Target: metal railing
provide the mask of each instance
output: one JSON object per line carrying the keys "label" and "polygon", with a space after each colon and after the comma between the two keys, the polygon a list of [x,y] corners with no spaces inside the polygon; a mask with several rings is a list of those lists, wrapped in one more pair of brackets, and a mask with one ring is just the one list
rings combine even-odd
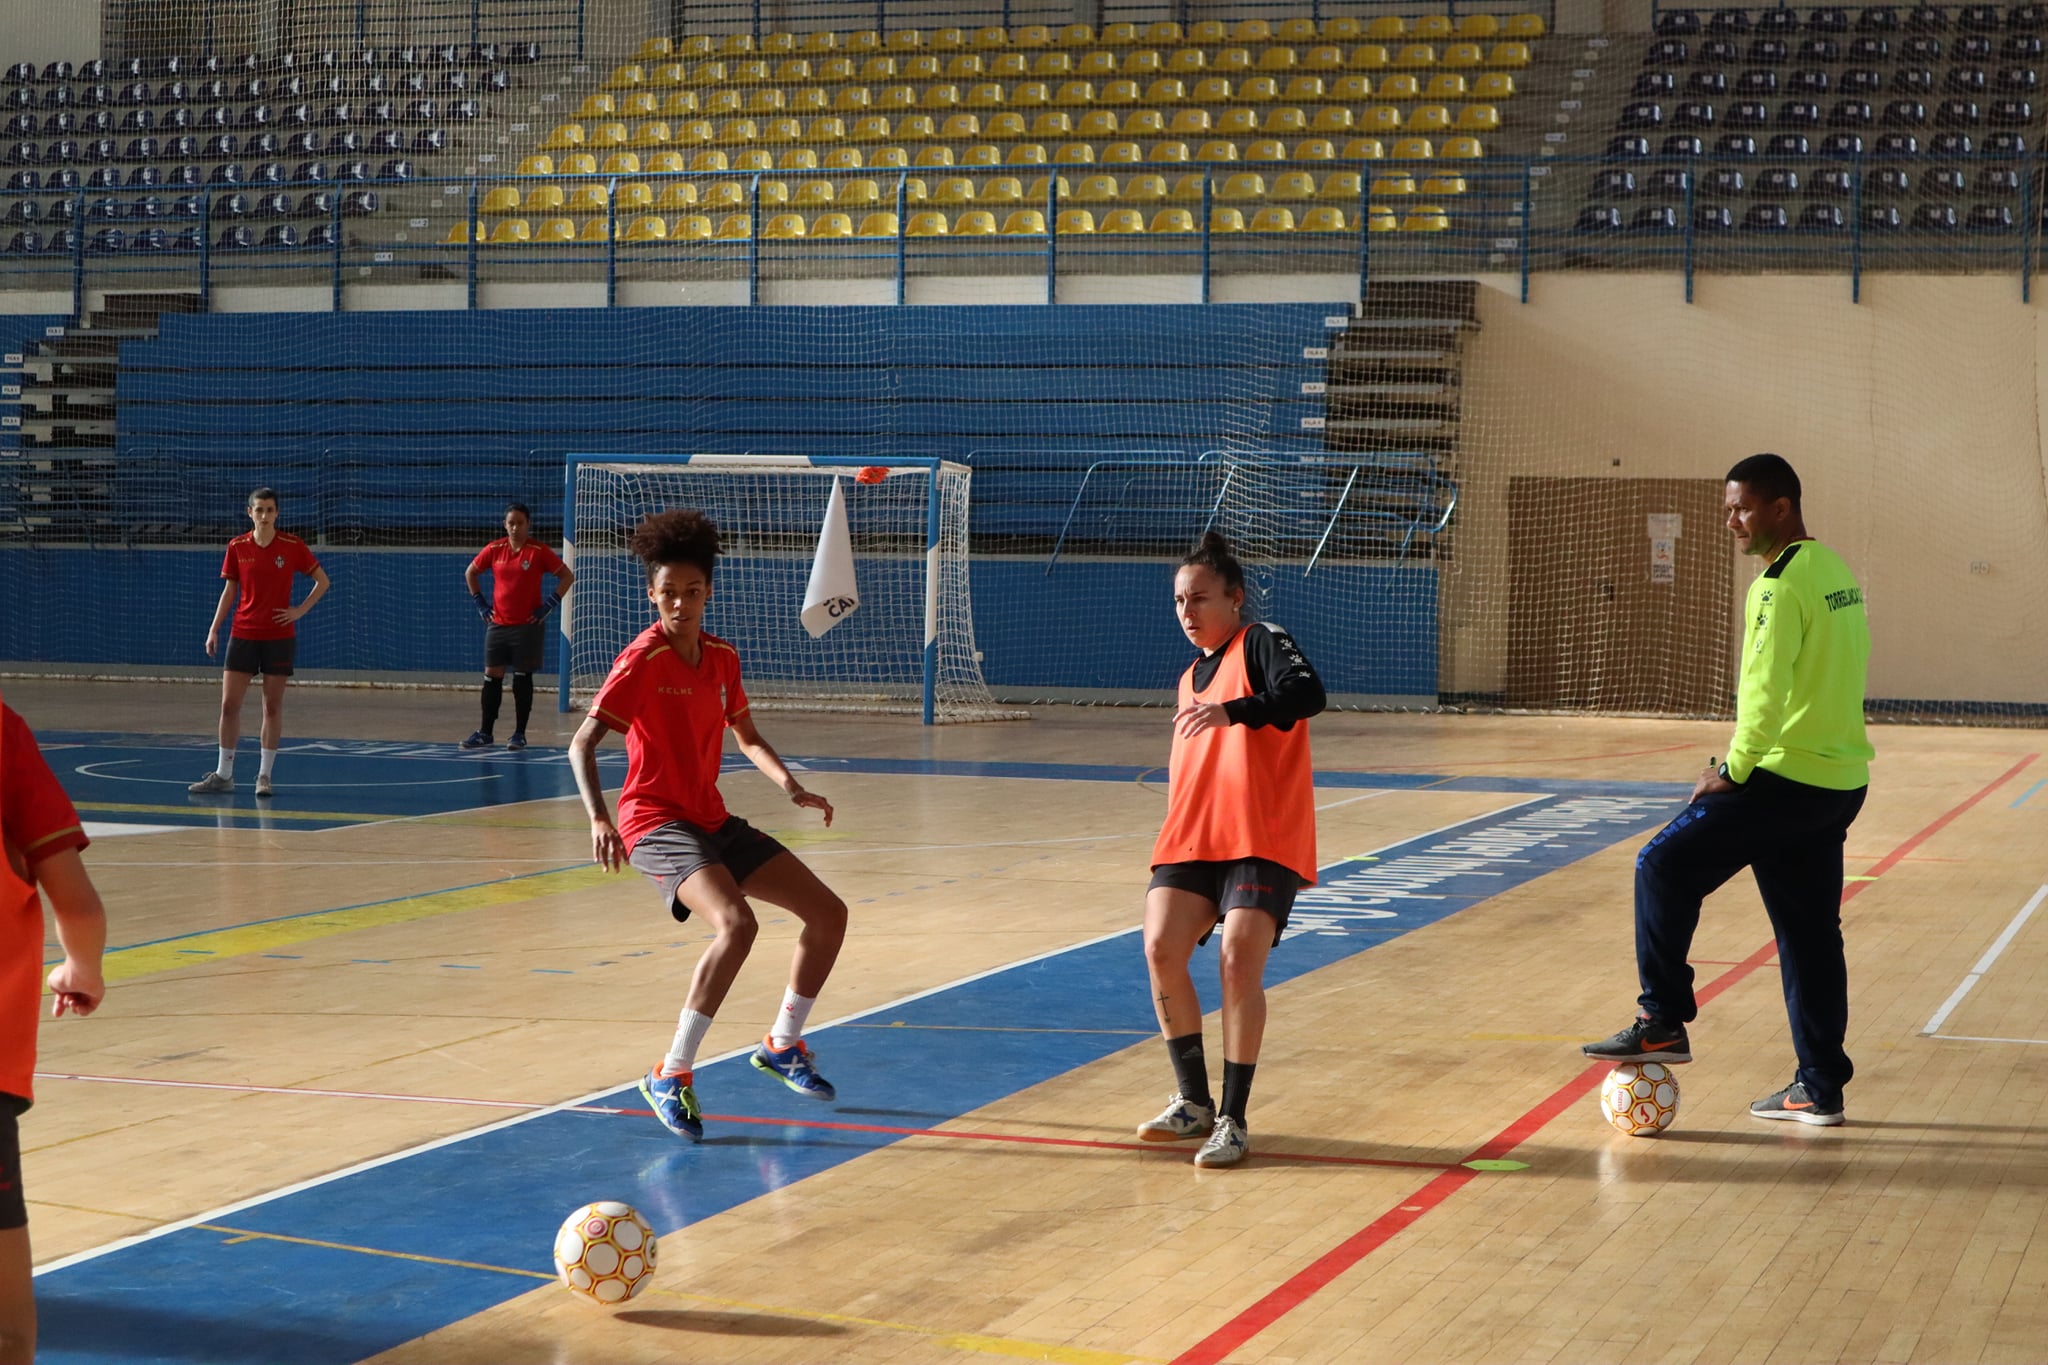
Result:
{"label": "metal railing", "polygon": [[293,6],[279,6],[271,0],[185,0],[173,6],[160,0],[107,0],[103,22],[108,56],[152,56],[173,53],[203,56],[251,51],[278,52],[307,48],[464,45],[538,42],[547,56],[584,56],[586,49],[588,0],[301,0]]}

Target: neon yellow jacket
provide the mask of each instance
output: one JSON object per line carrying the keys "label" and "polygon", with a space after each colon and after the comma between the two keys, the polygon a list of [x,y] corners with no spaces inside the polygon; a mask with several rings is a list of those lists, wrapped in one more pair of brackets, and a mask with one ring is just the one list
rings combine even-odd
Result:
{"label": "neon yellow jacket", "polygon": [[1866,737],[1864,719],[1866,671],[1871,644],[1862,591],[1844,560],[1815,540],[1802,540],[1787,546],[1749,589],[1738,693],[1736,726],[1726,764],[1730,780],[1744,783],[1757,767],[1807,785],[1845,791],[1867,786],[1873,749]]}

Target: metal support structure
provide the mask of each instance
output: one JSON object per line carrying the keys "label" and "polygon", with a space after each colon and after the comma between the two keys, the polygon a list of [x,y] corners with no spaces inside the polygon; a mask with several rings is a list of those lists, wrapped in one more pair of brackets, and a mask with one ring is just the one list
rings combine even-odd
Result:
{"label": "metal support structure", "polygon": [[1531,267],[1531,223],[1533,216],[1533,166],[1531,160],[1525,159],[1523,165],[1520,207],[1520,302],[1527,304],[1529,300]]}
{"label": "metal support structure", "polygon": [[1046,239],[1046,290],[1045,301],[1047,305],[1056,304],[1057,251],[1058,229],[1058,189],[1060,177],[1056,172],[1047,177]]}
{"label": "metal support structure", "polygon": [[479,238],[483,229],[479,215],[479,189],[477,183],[472,181],[467,195],[466,268],[467,292],[466,307],[473,312],[478,307],[478,262]]}
{"label": "metal support structure", "polygon": [[1862,268],[1864,167],[1860,160],[1852,171],[1851,222],[1851,291],[1852,303],[1860,304]]}
{"label": "metal support structure", "polygon": [[616,199],[618,181],[614,178],[608,182],[607,211],[606,263],[605,275],[606,283],[606,308],[612,308],[617,305],[617,255],[618,219]]}
{"label": "metal support structure", "polygon": [[1371,222],[1369,188],[1369,173],[1361,173],[1357,213],[1360,238],[1358,276],[1358,298],[1361,305],[1368,299],[1370,288],[1371,259]]}
{"label": "metal support structure", "polygon": [[896,303],[899,307],[905,304],[907,296],[907,191],[908,170],[899,171],[896,188],[895,201],[898,232],[896,236]]}
{"label": "metal support structure", "polygon": [[1211,302],[1212,244],[1213,214],[1212,210],[1213,186],[1208,167],[1204,166],[1203,174],[1201,213],[1201,303]]}
{"label": "metal support structure", "polygon": [[1683,252],[1684,299],[1690,305],[1694,300],[1695,246],[1696,229],[1695,212],[1698,166],[1696,161],[1689,161],[1684,203]]}
{"label": "metal support structure", "polygon": [[1354,465],[1332,513],[1331,518],[1303,570],[1303,577],[1307,578],[1319,561],[1338,524],[1349,496],[1356,482],[1360,470],[1360,466]]}
{"label": "metal support structure", "polygon": [[338,191],[333,195],[330,217],[330,228],[333,239],[332,254],[332,311],[338,313],[343,311],[343,220],[341,210],[343,195]]}
{"label": "metal support structure", "polygon": [[[760,302],[760,275],[762,227],[760,195],[762,182],[760,172],[753,176],[750,208],[751,220],[748,259],[748,306],[758,306]],[[758,0],[755,2],[758,17]]]}

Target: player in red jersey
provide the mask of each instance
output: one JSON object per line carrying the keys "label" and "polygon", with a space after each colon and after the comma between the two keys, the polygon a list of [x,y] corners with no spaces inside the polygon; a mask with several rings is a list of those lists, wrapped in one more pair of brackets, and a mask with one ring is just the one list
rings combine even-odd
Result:
{"label": "player in red jersey", "polygon": [[[0,1365],[28,1365],[35,1353],[36,1317],[32,1286],[32,1260],[21,1171],[18,1118],[32,1103],[38,1017],[44,985],[53,993],[52,1014],[91,1014],[105,993],[100,961],[105,941],[105,913],[79,854],[88,845],[75,810],[45,762],[26,723],[0,702]],[[50,900],[64,959],[45,974],[43,911],[39,892]]]}
{"label": "player in red jersey", "polygon": [[[1267,1019],[1262,975],[1271,948],[1281,940],[1298,888],[1316,881],[1316,835],[1308,720],[1326,705],[1322,682],[1289,635],[1275,625],[1243,622],[1245,580],[1227,540],[1211,531],[1183,561],[1174,580],[1174,600],[1184,633],[1202,653],[1181,678],[1171,746],[1168,812],[1155,846],[1144,920],[1144,942],[1155,1007],[1179,1087],[1163,1112],[1137,1129],[1148,1142],[1207,1137],[1194,1162],[1206,1167],[1234,1165],[1250,1152],[1245,1111]],[[1221,1102],[1212,1102],[1203,1048],[1202,1009],[1188,968],[1194,949],[1220,925],[1224,1060]]]}
{"label": "player in red jersey", "polygon": [[[702,1138],[701,1114],[692,1084],[696,1055],[758,932],[749,900],[762,900],[791,911],[802,923],[782,1008],[750,1062],[800,1095],[830,1101],[837,1091],[818,1074],[800,1034],[843,942],[848,914],[843,901],[781,843],[728,811],[717,786],[726,728],[731,728],[741,752],[800,807],[819,810],[830,826],[832,803],[802,786],[759,732],[750,716],[735,648],[701,628],[719,548],[718,528],[697,510],[675,510],[643,518],[628,544],[648,574],[648,597],[659,617],[619,655],[570,746],[572,765],[591,824],[594,861],[614,872],[626,861],[656,884],[663,906],[679,920],[699,915],[716,936],[699,961],[669,1051],[640,1084],[663,1126],[694,1142]],[[629,762],[616,826],[606,805],[594,752],[608,730],[625,733]]]}
{"label": "player in red jersey", "polygon": [[[552,549],[530,538],[531,515],[524,503],[509,503],[502,519],[506,535],[483,548],[465,570],[466,583],[486,627],[481,727],[461,743],[464,749],[483,748],[494,742],[494,727],[501,705],[504,673],[512,668],[516,729],[506,744],[508,749],[523,749],[527,743],[525,732],[532,708],[535,673],[542,667],[545,642],[543,622],[571,589],[575,576]],[[493,600],[487,601],[480,590],[481,575],[488,571],[493,579]],[[543,578],[549,573],[557,576],[556,590],[542,597]]]}
{"label": "player in red jersey", "polygon": [[[272,795],[272,773],[281,736],[284,692],[294,667],[296,624],[330,588],[329,578],[304,540],[277,529],[278,503],[276,492],[266,487],[251,492],[245,509],[254,529],[229,542],[221,571],[225,583],[204,645],[209,658],[218,653],[220,629],[233,606],[233,624],[225,656],[218,730],[219,747],[217,768],[187,788],[194,794],[232,793],[235,749],[239,738],[241,708],[251,680],[263,675],[260,765],[254,794],[266,798]],[[291,605],[293,579],[301,573],[314,578],[314,588],[300,604]]]}

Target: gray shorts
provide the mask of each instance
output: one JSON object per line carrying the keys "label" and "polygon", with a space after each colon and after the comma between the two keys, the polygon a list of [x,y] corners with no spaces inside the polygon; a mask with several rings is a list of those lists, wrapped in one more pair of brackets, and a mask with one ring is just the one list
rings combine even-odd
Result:
{"label": "gray shorts", "polygon": [[542,668],[545,644],[545,623],[537,621],[515,626],[493,624],[487,627],[485,646],[485,667],[509,667],[516,672],[537,673]]}
{"label": "gray shorts", "polygon": [[737,816],[730,816],[715,832],[685,821],[674,821],[649,832],[635,844],[628,858],[631,865],[659,886],[664,906],[678,921],[688,920],[689,910],[678,898],[679,887],[691,876],[712,864],[723,865],[740,886],[765,864],[788,850],[775,839]]}

